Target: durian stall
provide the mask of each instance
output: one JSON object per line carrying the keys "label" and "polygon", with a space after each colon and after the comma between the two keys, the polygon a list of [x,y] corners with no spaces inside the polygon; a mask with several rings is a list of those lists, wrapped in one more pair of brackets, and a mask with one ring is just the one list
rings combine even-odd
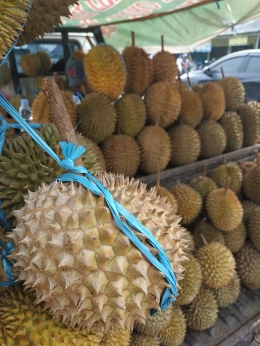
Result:
{"label": "durian stall", "polygon": [[[141,32],[128,30],[122,55],[111,45],[96,45],[86,54],[78,52],[76,59],[82,59],[88,80],[94,91],[86,95],[79,105],[75,105],[70,91],[55,78],[41,76],[40,90],[32,105],[33,123],[26,123],[12,105],[0,94],[0,104],[3,110],[12,116],[12,122],[2,114],[1,119],[0,192],[1,206],[0,223],[0,346],[44,345],[161,346],[238,345],[241,340],[249,345],[259,340],[256,328],[260,318],[260,159],[259,149],[260,127],[260,103],[247,101],[243,84],[234,77],[224,77],[218,82],[187,86],[180,81],[174,56],[167,51],[167,34],[155,38],[161,45],[153,59],[137,43]],[[68,5],[73,5],[71,19],[61,19],[65,27],[77,12],[84,15],[85,6],[98,6],[101,14],[109,2],[113,8],[121,1],[77,2],[72,0],[58,0],[47,3],[40,0],[3,1],[0,6],[7,16],[0,16],[0,60],[4,61],[14,44],[28,42],[53,29],[63,15],[69,15]],[[246,1],[243,16],[254,14],[254,0]],[[200,1],[208,5],[218,6],[215,1]],[[13,132],[13,128],[22,128],[19,134]],[[40,52],[38,58],[48,62]],[[178,7],[188,2],[179,0]],[[191,10],[196,12],[200,7],[196,5]],[[34,24],[40,19],[43,27]]]}

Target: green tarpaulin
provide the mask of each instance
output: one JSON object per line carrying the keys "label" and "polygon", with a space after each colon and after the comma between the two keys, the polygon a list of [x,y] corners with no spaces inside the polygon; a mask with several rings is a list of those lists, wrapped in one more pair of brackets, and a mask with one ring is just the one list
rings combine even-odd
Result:
{"label": "green tarpaulin", "polygon": [[66,18],[62,18],[63,25],[66,27],[78,27],[82,28],[92,26],[101,26],[105,41],[120,50],[131,43],[130,31],[136,32],[136,45],[143,47],[150,53],[156,53],[160,48],[160,36],[164,34],[165,49],[173,53],[193,51],[194,47],[202,45],[228,28],[233,26],[235,35],[235,25],[252,19],[260,17],[260,0],[254,0],[159,0],[145,1],[123,0],[80,0],[79,5],[75,5],[71,10],[72,15],[70,19]]}

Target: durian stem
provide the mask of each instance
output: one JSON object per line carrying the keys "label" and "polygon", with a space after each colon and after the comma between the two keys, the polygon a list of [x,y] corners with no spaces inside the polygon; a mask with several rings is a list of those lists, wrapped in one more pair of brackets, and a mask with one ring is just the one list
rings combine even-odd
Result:
{"label": "durian stem", "polygon": [[161,50],[164,51],[164,37],[162,34],[161,39]]}
{"label": "durian stem", "polygon": [[157,173],[157,178],[156,187],[159,187],[160,185],[160,172]]}
{"label": "durian stem", "polygon": [[[61,141],[66,141],[71,140],[69,141],[73,143],[77,143],[77,139],[72,125],[71,120],[63,101],[59,88],[55,82],[54,78],[50,77],[42,78],[40,85],[43,92],[48,102],[52,116],[54,120],[55,124],[60,135]],[[83,165],[81,157],[75,160],[75,165]]]}
{"label": "durian stem", "polygon": [[86,38],[91,47],[91,48],[95,47],[95,46],[92,41],[91,39],[87,34]]}
{"label": "durian stem", "polygon": [[205,163],[203,173],[203,177],[205,177],[207,172],[208,163]]}
{"label": "durian stem", "polygon": [[206,245],[204,246],[208,245],[208,243],[205,238],[203,234],[200,234],[202,240],[204,245]]}
{"label": "durian stem", "polygon": [[225,78],[224,70],[222,66],[221,69],[222,78]]}
{"label": "durian stem", "polygon": [[224,195],[226,195],[229,188],[230,188],[231,179],[230,175],[227,180],[226,187],[225,185]]}
{"label": "durian stem", "polygon": [[132,30],[131,33],[131,37],[132,43],[132,47],[135,47],[135,34]]}
{"label": "durian stem", "polygon": [[187,77],[188,83],[190,87],[191,89],[192,87],[192,86],[190,78],[188,72],[187,73]]}

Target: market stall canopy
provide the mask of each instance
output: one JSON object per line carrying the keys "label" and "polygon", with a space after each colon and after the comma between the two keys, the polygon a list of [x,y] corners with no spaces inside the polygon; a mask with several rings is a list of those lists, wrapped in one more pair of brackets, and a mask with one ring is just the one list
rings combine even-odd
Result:
{"label": "market stall canopy", "polygon": [[148,53],[156,53],[160,48],[160,36],[164,34],[165,44],[165,50],[175,53],[193,51],[195,46],[201,46],[228,28],[233,28],[237,24],[260,17],[260,11],[259,0],[161,0],[147,1],[125,0],[80,0],[79,4],[70,9],[72,14],[70,18],[62,18],[63,27],[81,27],[100,26],[106,43],[110,44],[120,50],[131,44],[131,31],[136,32],[136,45],[145,48]]}

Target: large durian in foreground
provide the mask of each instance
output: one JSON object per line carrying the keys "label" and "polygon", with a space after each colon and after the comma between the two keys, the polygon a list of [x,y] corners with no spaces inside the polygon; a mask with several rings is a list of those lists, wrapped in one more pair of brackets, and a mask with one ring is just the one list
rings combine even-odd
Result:
{"label": "large durian in foreground", "polygon": [[233,77],[225,77],[218,81],[218,83],[222,88],[224,92],[225,96],[226,110],[229,111],[237,111],[240,106],[244,101],[245,97],[245,89],[242,83],[237,78]]}
{"label": "large durian in foreground", "polygon": [[[132,329],[135,320],[144,323],[152,308],[158,309],[162,293],[168,285],[160,272],[144,258],[141,253],[117,227],[102,195],[95,196],[81,185],[77,186],[73,183],[64,184],[56,181],[50,185],[43,184],[36,193],[31,192],[25,198],[25,207],[15,212],[17,227],[10,236],[15,242],[16,248],[11,257],[18,261],[15,266],[22,270],[18,280],[24,280],[25,289],[32,288],[36,292],[37,302],[43,301],[55,317],[62,316],[66,323],[90,329],[93,324],[108,327],[117,321],[123,328]],[[180,263],[187,258],[184,254],[186,241],[182,237],[182,230],[178,223],[178,218],[172,214],[171,206],[164,201],[153,191],[145,191],[145,185],[140,186],[138,181],[126,179],[122,175],[102,174],[97,178],[128,211],[135,214],[138,218],[154,235],[166,251],[178,281],[184,271]]]}
{"label": "large durian in foreground", "polygon": [[180,92],[182,102],[181,105],[181,115],[184,123],[195,128],[198,126],[202,119],[203,115],[203,109],[201,100],[199,96],[195,91],[186,89]]}
{"label": "large durian in foreground", "polygon": [[21,287],[17,285],[1,293],[0,300],[0,346],[9,346],[36,345],[38,346],[51,345],[55,346],[66,345],[70,346],[74,344],[78,346],[99,346],[104,333],[93,330],[87,333],[83,333],[77,329],[73,329],[69,328],[58,319],[53,319],[53,318],[48,310],[43,311],[42,305],[34,305],[35,296],[28,292],[23,292]]}
{"label": "large durian in foreground", "polygon": [[243,175],[241,170],[238,164],[234,162],[229,162],[231,163],[224,164],[217,167],[212,171],[211,176],[211,177],[215,182],[219,188],[224,188],[227,184],[228,179],[230,178],[230,184],[229,189],[233,191],[236,195],[239,192],[242,186],[243,179]]}
{"label": "large durian in foreground", "polygon": [[158,125],[165,128],[172,124],[178,117],[180,112],[181,106],[181,98],[179,93],[170,83],[166,82],[159,82],[151,85],[147,91],[145,95],[145,101],[147,109],[147,119],[150,124],[154,125]]}
{"label": "large durian in foreground", "polygon": [[95,91],[100,93],[112,100],[116,100],[122,93],[124,89],[126,82],[127,76],[126,72],[126,68],[124,60],[117,50],[111,46],[103,44],[101,44],[94,47],[88,52],[84,58],[84,68],[89,82],[92,87]]}
{"label": "large durian in foreground", "polygon": [[251,146],[256,144],[259,142],[260,136],[260,118],[256,112],[255,111],[253,107],[248,104],[243,104],[239,107],[238,112],[239,116],[240,116],[243,128],[243,147]]}
{"label": "large durian in foreground", "polygon": [[91,93],[84,98],[81,103],[77,108],[77,113],[79,125],[79,129],[83,135],[91,139],[96,143],[99,144],[113,134],[116,126],[116,120],[117,120],[115,107],[106,96],[102,95],[98,93]]}
{"label": "large durian in foreground", "polygon": [[[62,170],[55,160],[45,153],[41,147],[36,144],[26,132],[13,140],[7,141],[4,145],[2,153],[0,157],[0,191],[2,202],[2,206],[8,219],[13,218],[12,211],[22,208],[24,204],[23,195],[28,193],[28,190],[32,191],[36,191],[42,182],[50,183],[55,178],[61,174]],[[62,159],[63,157],[59,143],[60,137],[55,127],[51,125],[40,126],[37,132],[56,154]],[[85,166],[91,173],[102,170],[97,160],[96,154],[85,143],[83,138],[79,136],[78,139],[81,145],[87,149],[82,158]]]}
{"label": "large durian in foreground", "polygon": [[203,85],[201,89],[198,90],[198,93],[201,99],[203,108],[203,116],[205,119],[209,119],[214,120],[216,121],[220,119],[224,113],[225,109],[225,96],[222,88],[216,83],[212,82],[208,82]]}
{"label": "large durian in foreground", "polygon": [[227,141],[225,149],[225,152],[230,152],[232,151],[241,149],[241,148],[243,144],[243,131],[242,122],[240,116],[235,112],[225,112],[219,122],[221,126],[222,126],[224,130],[226,135]]}

